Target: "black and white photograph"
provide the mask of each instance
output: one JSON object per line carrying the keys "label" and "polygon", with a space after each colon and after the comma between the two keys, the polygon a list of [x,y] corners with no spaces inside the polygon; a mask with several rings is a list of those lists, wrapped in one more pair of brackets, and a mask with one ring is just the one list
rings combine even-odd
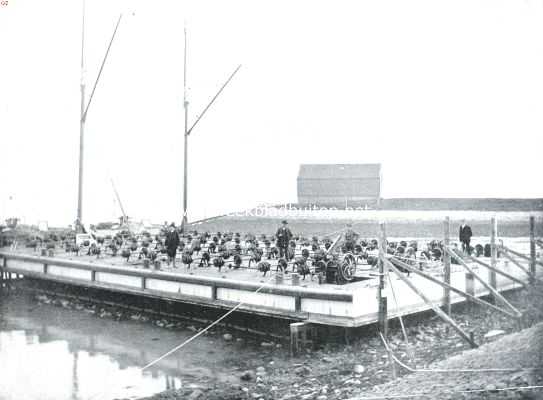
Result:
{"label": "black and white photograph", "polygon": [[0,400],[543,400],[543,0],[109,0],[0,0]]}

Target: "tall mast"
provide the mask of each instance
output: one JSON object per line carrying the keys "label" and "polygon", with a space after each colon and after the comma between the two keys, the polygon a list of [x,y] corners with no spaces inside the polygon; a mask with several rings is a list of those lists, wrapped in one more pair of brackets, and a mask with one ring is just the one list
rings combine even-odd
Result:
{"label": "tall mast", "polygon": [[84,44],[85,0],[83,0],[82,9],[82,30],[81,53],[81,79],[80,88],[81,92],[80,115],[80,138],[79,161],[78,194],[78,201],[76,227],[77,230],[83,230],[82,209],[83,211],[83,179],[84,141],[84,132],[86,117],[99,81],[112,44],[116,35],[122,16],[122,14],[120,14],[102,62],[96,79],[93,86],[88,102],[85,101],[84,61]]}
{"label": "tall mast", "polygon": [[184,78],[183,82],[184,86],[184,170],[183,193],[183,206],[182,227],[183,231],[188,221],[187,214],[187,191],[188,183],[187,185],[188,171],[187,172],[188,164],[188,110],[187,89],[186,85],[187,75],[187,36],[186,25],[184,28]]}
{"label": "tall mast", "polygon": [[76,223],[76,229],[80,230],[82,226],[83,188],[83,168],[84,146],[85,111],[85,92],[84,69],[84,46],[85,24],[85,0],[82,1],[82,21],[81,44],[81,61],[80,84],[80,135],[79,158],[78,194],[77,218]]}
{"label": "tall mast", "polygon": [[189,103],[187,99],[187,87],[186,83],[187,79],[187,31],[185,25],[184,30],[184,83],[183,81],[184,89],[184,170],[183,193],[183,206],[182,229],[184,230],[188,221],[187,210],[188,186],[188,137],[195,127],[231,80],[241,67],[241,65],[239,65],[220,88],[193,123],[189,128],[188,121],[188,107]]}

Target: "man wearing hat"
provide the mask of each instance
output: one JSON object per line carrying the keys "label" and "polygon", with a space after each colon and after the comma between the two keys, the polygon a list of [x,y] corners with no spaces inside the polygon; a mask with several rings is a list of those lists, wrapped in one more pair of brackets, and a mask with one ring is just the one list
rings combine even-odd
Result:
{"label": "man wearing hat", "polygon": [[170,225],[169,230],[166,235],[165,245],[166,247],[168,258],[168,266],[173,260],[173,268],[175,268],[175,261],[177,249],[180,243],[180,238],[173,222]]}
{"label": "man wearing hat", "polygon": [[284,257],[287,258],[287,252],[289,243],[293,236],[292,233],[287,226],[288,222],[286,220],[282,220],[282,226],[277,230],[276,237],[276,245],[278,248],[280,257]]}
{"label": "man wearing hat", "polygon": [[471,252],[470,241],[473,234],[470,226],[466,224],[466,222],[464,218],[461,223],[461,225],[459,229],[459,240],[462,244],[462,248],[463,252],[469,254],[467,255],[471,255]]}
{"label": "man wearing hat", "polygon": [[346,228],[344,233],[345,245],[346,250],[352,252],[354,251],[354,247],[359,236],[352,228],[352,223],[346,223]]}

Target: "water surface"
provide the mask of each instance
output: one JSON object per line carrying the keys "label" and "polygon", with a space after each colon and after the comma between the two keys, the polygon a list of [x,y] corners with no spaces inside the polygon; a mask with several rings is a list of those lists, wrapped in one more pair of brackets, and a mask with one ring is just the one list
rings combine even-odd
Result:
{"label": "water surface", "polygon": [[140,369],[195,333],[188,330],[170,330],[135,321],[117,321],[99,318],[81,311],[67,309],[50,305],[41,305],[28,299],[13,296],[0,298],[0,400],[91,400],[121,398],[135,398],[152,394],[168,389],[191,385],[204,385],[237,380],[244,358],[252,357],[257,348],[246,343],[226,342],[219,335],[201,336],[183,349],[144,371]]}

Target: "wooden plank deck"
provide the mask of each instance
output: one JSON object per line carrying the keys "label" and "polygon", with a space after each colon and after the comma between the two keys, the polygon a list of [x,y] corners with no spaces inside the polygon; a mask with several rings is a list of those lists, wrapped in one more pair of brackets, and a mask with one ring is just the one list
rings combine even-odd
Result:
{"label": "wooden plank deck", "polygon": [[[211,307],[228,309],[242,301],[241,311],[258,315],[263,315],[335,326],[354,327],[375,323],[377,319],[377,292],[378,280],[368,269],[362,273],[369,279],[343,285],[319,284],[314,280],[301,281],[302,286],[293,286],[289,280],[277,285],[273,277],[262,278],[256,270],[241,270],[219,273],[213,268],[201,268],[191,273],[182,266],[179,271],[157,271],[130,266],[108,265],[97,260],[92,261],[82,258],[76,260],[57,257],[45,257],[9,252],[0,252],[1,263],[5,271],[16,273],[37,279],[51,280],[79,286],[93,287]],[[388,298],[388,318],[420,312],[430,309],[411,289],[392,273],[384,293]],[[412,282],[437,304],[441,304],[443,293],[442,287],[419,276],[411,275]],[[521,269],[504,259],[499,259],[498,268],[527,283],[527,277]],[[466,291],[465,271],[459,265],[452,265],[451,284],[461,290]],[[498,275],[497,286],[500,291],[522,288],[520,284]],[[489,291],[477,280],[474,285],[475,296],[487,296]],[[489,279],[487,269],[475,263],[469,265],[485,280]],[[462,296],[451,293],[451,303],[457,303],[465,300]],[[439,277],[439,270],[433,270],[432,274]],[[538,276],[543,275],[543,269],[538,269]]]}

